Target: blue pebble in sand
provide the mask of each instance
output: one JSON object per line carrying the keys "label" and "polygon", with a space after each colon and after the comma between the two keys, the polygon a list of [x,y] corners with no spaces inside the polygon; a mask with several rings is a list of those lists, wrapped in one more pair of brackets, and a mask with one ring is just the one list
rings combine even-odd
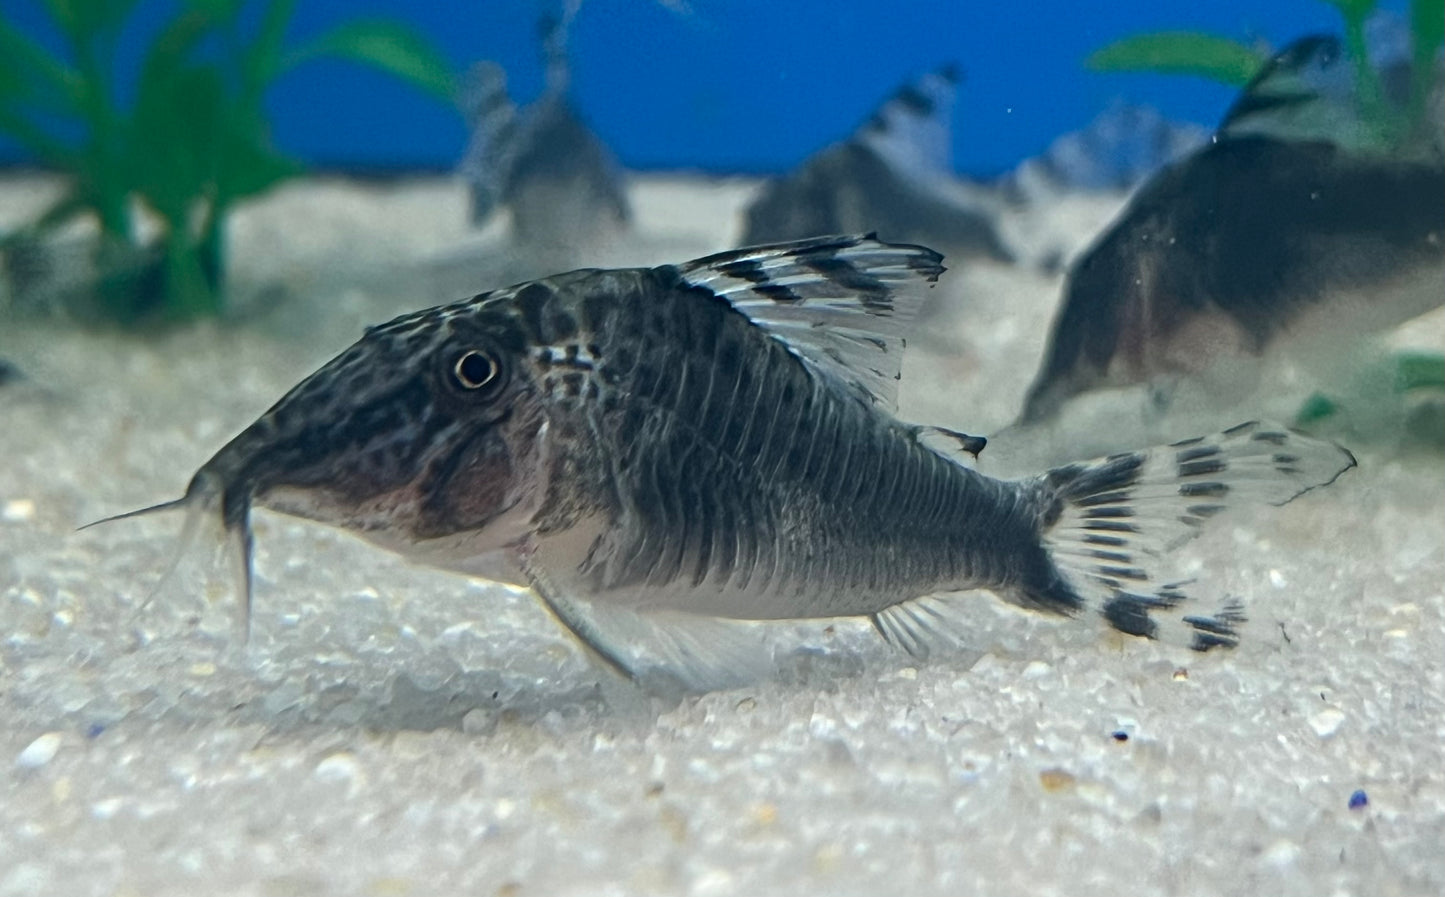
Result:
{"label": "blue pebble in sand", "polygon": [[1360,809],[1366,807],[1369,803],[1367,793],[1362,789],[1353,791],[1349,799],[1348,806],[1350,810]]}

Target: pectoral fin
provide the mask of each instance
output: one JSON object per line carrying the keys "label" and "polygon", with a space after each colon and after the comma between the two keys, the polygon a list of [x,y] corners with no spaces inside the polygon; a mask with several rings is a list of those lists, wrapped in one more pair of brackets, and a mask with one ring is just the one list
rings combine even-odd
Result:
{"label": "pectoral fin", "polygon": [[549,612],[603,664],[626,678],[647,685],[660,677],[673,681],[689,692],[703,692],[738,687],[765,678],[774,671],[773,657],[762,635],[760,624],[711,618],[673,612],[643,613],[571,598],[550,588],[533,575],[533,588]]}

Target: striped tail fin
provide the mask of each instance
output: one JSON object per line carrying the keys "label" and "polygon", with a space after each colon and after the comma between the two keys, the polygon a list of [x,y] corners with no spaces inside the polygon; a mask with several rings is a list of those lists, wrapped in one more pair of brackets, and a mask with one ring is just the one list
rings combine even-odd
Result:
{"label": "striped tail fin", "polygon": [[1043,542],[1062,578],[1050,584],[1050,594],[1020,596],[1031,606],[1092,609],[1100,612],[1111,626],[1124,633],[1183,644],[1196,650],[1235,646],[1244,609],[1235,601],[1208,615],[1192,607],[1183,584],[1170,582],[1158,573],[1162,555],[1196,535],[1209,519],[1234,508],[1259,504],[1282,505],[1311,490],[1330,483],[1357,463],[1343,447],[1263,422],[1248,422],[1208,437],[1190,439],[1159,448],[1061,467],[1044,474],[1037,482],[1051,503],[1044,519]]}

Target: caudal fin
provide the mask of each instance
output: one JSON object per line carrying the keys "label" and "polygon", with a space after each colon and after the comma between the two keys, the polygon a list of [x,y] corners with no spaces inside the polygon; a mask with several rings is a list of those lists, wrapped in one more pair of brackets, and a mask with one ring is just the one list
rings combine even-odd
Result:
{"label": "caudal fin", "polygon": [[[1242,605],[1232,602],[1211,612],[1193,607],[1183,585],[1160,576],[1161,555],[1196,535],[1207,521],[1230,509],[1260,504],[1281,505],[1332,481],[1357,464],[1352,454],[1336,444],[1307,437],[1277,425],[1257,421],[1239,425],[1212,436],[1194,438],[1150,450],[1120,454],[1054,469],[1041,477],[1038,484],[1054,501],[1052,513],[1046,516],[1043,542],[1065,581],[1053,584],[1072,593],[1072,604],[1099,611],[1112,627],[1125,633],[1168,641],[1200,650],[1237,645],[1236,626],[1244,620]],[[1058,605],[1057,596],[1048,594],[1028,603]]]}

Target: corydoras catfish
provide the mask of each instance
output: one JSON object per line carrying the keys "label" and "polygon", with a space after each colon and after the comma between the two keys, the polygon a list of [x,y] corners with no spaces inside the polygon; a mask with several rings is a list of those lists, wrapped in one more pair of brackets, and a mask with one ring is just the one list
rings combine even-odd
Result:
{"label": "corydoras catfish", "polygon": [[1347,450],[1263,423],[1244,424],[1214,436],[1062,467],[1016,482],[987,477],[961,460],[984,446],[981,437],[900,422],[893,414],[905,329],[942,268],[940,255],[926,248],[846,235],[731,251],[675,266],[571,272],[408,315],[377,327],[297,386],[200,468],[181,499],[150,509],[187,508],[193,521],[217,515],[249,572],[253,505],[330,524],[429,565],[528,584],[561,622],[606,662],[630,674],[649,663],[629,652],[627,637],[644,632],[662,669],[702,688],[730,679],[737,641],[714,635],[720,621],[856,617],[870,619],[884,639],[919,655],[967,630],[946,593],[979,588],[1040,612],[1097,614],[1122,633],[1175,640],[1199,650],[1235,644],[1238,607],[1200,613],[1180,585],[1161,578],[1158,556],[1231,505],[1287,502],[1355,465]]}
{"label": "corydoras catfish", "polygon": [[1357,95],[1357,70],[1337,39],[1316,35],[1293,42],[1269,61],[1236,100],[1211,142],[1155,174],[1134,196],[1119,217],[1071,267],[1042,364],[1028,394],[1018,423],[1029,426],[1050,421],[1076,396],[1089,390],[1148,384],[1155,409],[1164,407],[1180,382],[1195,378],[1215,397],[1239,401],[1260,383],[1266,357],[1321,358],[1335,366],[1369,334],[1388,330],[1445,303],[1445,149],[1440,144],[1445,106],[1445,77],[1432,61],[1434,92],[1421,124],[1402,138],[1386,141],[1367,112],[1372,101]]}

